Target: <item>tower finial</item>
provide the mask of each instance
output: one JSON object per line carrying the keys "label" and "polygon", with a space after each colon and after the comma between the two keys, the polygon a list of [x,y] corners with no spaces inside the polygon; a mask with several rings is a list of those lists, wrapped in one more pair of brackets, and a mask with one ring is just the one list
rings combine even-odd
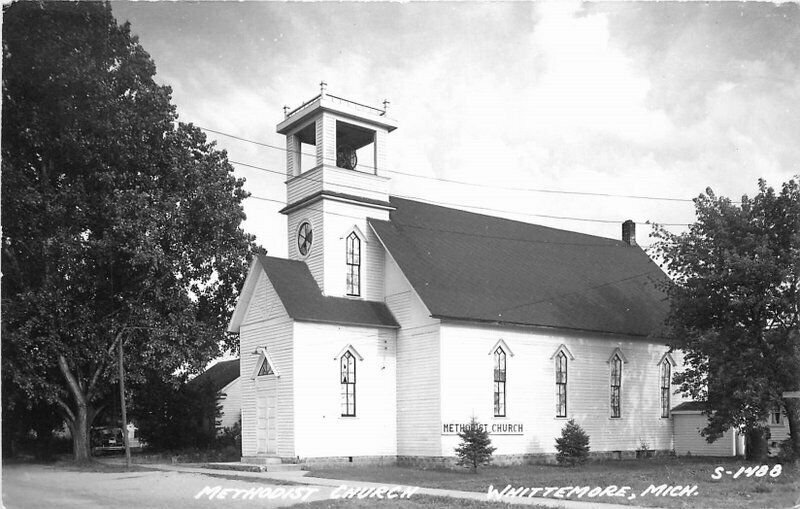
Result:
{"label": "tower finial", "polygon": [[289,115],[289,111],[290,109],[288,105],[284,105],[283,108],[285,117],[288,117]]}
{"label": "tower finial", "polygon": [[320,95],[324,98],[326,94],[327,84],[324,80],[320,82]]}
{"label": "tower finial", "polygon": [[383,107],[384,106],[382,115],[386,115],[390,102],[388,99],[384,99],[383,103]]}

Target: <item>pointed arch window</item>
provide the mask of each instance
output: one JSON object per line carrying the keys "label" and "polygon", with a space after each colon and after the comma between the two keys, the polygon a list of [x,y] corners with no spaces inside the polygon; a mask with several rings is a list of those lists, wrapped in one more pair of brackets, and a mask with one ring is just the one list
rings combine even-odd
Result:
{"label": "pointed arch window", "polygon": [[355,232],[351,232],[346,239],[346,263],[347,267],[346,284],[346,293],[350,296],[360,296],[361,270],[361,240]]}
{"label": "pointed arch window", "polygon": [[567,380],[568,360],[564,351],[560,351],[556,356],[555,360],[556,364],[556,388],[557,400],[556,417],[567,417]]}
{"label": "pointed arch window", "polygon": [[494,353],[494,417],[502,417],[506,416],[506,353],[502,347],[497,347]]}
{"label": "pointed arch window", "polygon": [[340,358],[340,376],[341,398],[341,416],[354,417],[356,414],[356,359],[352,352],[348,350]]}
{"label": "pointed arch window", "polygon": [[670,392],[671,370],[671,365],[666,359],[661,363],[660,372],[660,392],[661,414],[661,418],[668,418],[670,410]]}
{"label": "pointed arch window", "polygon": [[254,363],[250,378],[254,380],[260,377],[271,376],[278,378],[281,376],[280,370],[274,360],[268,352],[266,347],[260,346],[255,349],[252,353],[254,355],[258,355],[258,360]]}
{"label": "pointed arch window", "polygon": [[610,395],[611,418],[617,418],[621,417],[621,392],[622,366],[623,362],[619,354],[614,354],[610,360],[611,368]]}

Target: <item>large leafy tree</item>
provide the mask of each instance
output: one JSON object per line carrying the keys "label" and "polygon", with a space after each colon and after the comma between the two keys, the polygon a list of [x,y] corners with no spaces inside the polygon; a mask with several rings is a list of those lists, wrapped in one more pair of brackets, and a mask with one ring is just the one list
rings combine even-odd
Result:
{"label": "large leafy tree", "polygon": [[758,193],[752,198],[745,196],[737,203],[716,195],[709,189],[694,200],[697,219],[684,234],[674,235],[660,228],[656,252],[673,281],[668,290],[671,306],[667,323],[672,347],[685,353],[686,368],[674,377],[684,393],[705,404],[710,419],[702,433],[710,440],[716,439],[728,428],[744,429],[752,438],[762,435],[769,412],[782,409],[786,412],[794,451],[800,454],[800,400],[784,397],[785,392],[800,390],[800,211],[800,186],[796,180],[787,181],[778,192],[760,180]]}
{"label": "large leafy tree", "polygon": [[76,460],[88,458],[88,431],[103,399],[113,389],[117,366],[115,352],[120,343],[125,344],[125,368],[134,382],[148,368],[168,375],[178,369],[197,369],[224,348],[235,348],[235,341],[225,336],[225,324],[245,270],[253,239],[239,227],[244,217],[241,201],[248,195],[234,176],[225,154],[214,147],[196,127],[178,123],[169,88],[154,82],[155,65],[126,25],[116,24],[109,4],[90,2],[18,2],[5,8],[3,34],[2,173],[2,355],[3,389],[19,395],[3,402],[39,401],[59,407],[72,433]]}

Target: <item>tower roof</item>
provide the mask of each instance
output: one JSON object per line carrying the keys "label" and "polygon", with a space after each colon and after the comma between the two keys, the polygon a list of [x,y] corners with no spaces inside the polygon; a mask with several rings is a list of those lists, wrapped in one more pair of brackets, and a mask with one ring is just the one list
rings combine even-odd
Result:
{"label": "tower roof", "polygon": [[276,130],[280,134],[286,134],[295,128],[304,124],[307,120],[324,111],[331,112],[343,117],[358,120],[383,127],[390,132],[397,128],[397,122],[387,116],[387,109],[388,101],[384,101],[384,109],[367,105],[327,93],[326,88],[323,81],[320,94],[294,109],[285,108],[285,118],[277,124]]}

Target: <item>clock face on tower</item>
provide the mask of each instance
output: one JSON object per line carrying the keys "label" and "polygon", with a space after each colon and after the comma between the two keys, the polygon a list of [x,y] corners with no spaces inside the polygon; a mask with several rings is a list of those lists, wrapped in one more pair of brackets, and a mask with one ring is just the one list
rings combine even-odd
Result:
{"label": "clock face on tower", "polygon": [[310,223],[306,221],[301,224],[298,230],[297,237],[297,243],[299,251],[302,256],[306,256],[310,251],[313,239],[313,232]]}

